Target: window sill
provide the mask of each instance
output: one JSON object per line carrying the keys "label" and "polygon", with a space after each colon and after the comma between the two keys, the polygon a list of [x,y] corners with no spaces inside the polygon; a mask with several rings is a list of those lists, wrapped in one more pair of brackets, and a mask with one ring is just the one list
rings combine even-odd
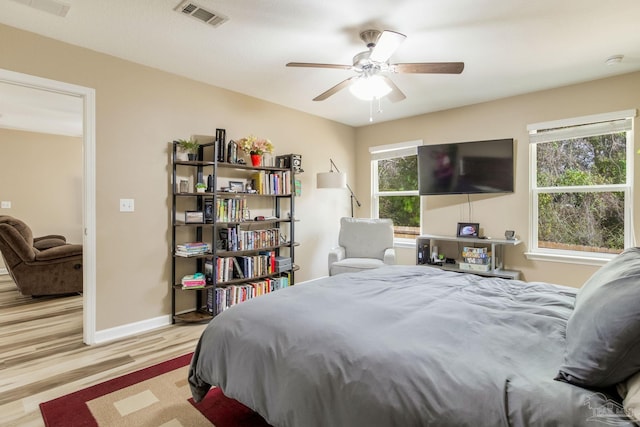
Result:
{"label": "window sill", "polygon": [[394,238],[394,247],[403,248],[411,248],[415,249],[416,247],[416,240],[414,239],[408,239]]}
{"label": "window sill", "polygon": [[576,254],[563,254],[539,252],[525,252],[524,254],[527,260],[542,261],[576,264],[599,266],[603,266],[616,256],[615,254],[610,254],[612,255],[605,254],[598,256],[591,256]]}

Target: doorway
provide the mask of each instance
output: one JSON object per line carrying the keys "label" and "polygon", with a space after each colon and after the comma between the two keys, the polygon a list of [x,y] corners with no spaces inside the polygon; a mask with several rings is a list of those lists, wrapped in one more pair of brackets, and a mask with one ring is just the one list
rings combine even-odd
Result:
{"label": "doorway", "polygon": [[95,93],[94,89],[2,69],[0,69],[0,82],[11,85],[15,85],[46,92],[62,94],[82,99],[82,119],[83,127],[82,131],[83,163],[82,208],[83,276],[83,342],[88,345],[95,344],[96,320],[96,242],[95,163]]}

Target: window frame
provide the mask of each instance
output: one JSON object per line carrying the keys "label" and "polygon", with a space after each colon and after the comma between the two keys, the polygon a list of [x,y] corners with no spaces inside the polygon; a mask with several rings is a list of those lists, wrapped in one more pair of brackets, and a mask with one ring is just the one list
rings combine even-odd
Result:
{"label": "window frame", "polygon": [[[635,245],[633,225],[633,180],[634,136],[633,123],[636,113],[636,109],[533,124],[526,126],[529,133],[529,190],[530,196],[529,217],[529,251],[524,253],[527,259],[592,265],[604,265],[617,254],[609,254],[562,249],[542,248],[538,246],[538,194],[551,193],[624,192],[624,249]],[[590,135],[603,135],[613,132],[605,130],[607,125],[622,120],[630,120],[629,127],[619,131],[626,131],[626,182],[622,184],[616,184],[585,186],[571,186],[537,187],[537,144],[576,138],[585,135],[576,130],[572,131],[571,127],[584,126],[594,126]]]}
{"label": "window frame", "polygon": [[422,234],[423,202],[423,198],[420,197],[418,189],[407,191],[379,191],[378,170],[378,161],[381,160],[417,155],[417,147],[424,144],[422,140],[415,140],[392,144],[370,147],[369,150],[371,157],[371,218],[379,218],[379,205],[380,197],[409,196],[416,196],[419,198],[420,208],[419,233],[415,239],[394,237],[394,246],[399,247],[415,247],[417,237]]}

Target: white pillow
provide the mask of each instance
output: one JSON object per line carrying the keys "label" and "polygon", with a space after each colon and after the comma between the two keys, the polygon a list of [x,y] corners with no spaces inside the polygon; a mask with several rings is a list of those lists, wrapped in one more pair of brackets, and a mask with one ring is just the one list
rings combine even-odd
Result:
{"label": "white pillow", "polygon": [[617,390],[619,394],[623,399],[623,405],[626,415],[635,422],[640,422],[640,371],[626,380],[618,384],[617,385]]}

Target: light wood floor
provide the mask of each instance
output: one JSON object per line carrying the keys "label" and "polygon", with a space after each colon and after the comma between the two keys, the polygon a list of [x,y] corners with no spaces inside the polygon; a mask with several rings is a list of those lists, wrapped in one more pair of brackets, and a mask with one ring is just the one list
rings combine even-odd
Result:
{"label": "light wood floor", "polygon": [[168,326],[151,332],[106,344],[87,346],[82,343],[82,297],[78,295],[59,298],[42,298],[34,299],[21,295],[8,275],[0,275],[0,426],[44,426],[38,404],[59,397],[86,387],[193,351],[197,340],[206,325],[200,324],[193,325],[185,324]]}

